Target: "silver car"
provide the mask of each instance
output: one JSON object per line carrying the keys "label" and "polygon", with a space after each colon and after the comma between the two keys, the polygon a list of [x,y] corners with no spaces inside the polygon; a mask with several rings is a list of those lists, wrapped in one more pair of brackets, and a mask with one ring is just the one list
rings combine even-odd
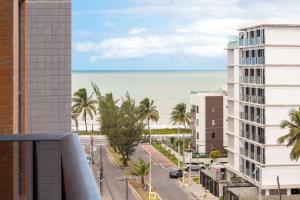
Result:
{"label": "silver car", "polygon": [[186,163],[185,171],[189,171],[190,167],[191,169],[191,171],[198,171],[202,169],[204,169],[207,167],[203,164],[197,163],[188,163],[187,165]]}

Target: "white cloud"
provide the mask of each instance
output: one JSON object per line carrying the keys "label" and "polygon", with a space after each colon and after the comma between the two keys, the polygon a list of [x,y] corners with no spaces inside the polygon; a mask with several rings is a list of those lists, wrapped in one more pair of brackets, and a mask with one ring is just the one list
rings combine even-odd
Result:
{"label": "white cloud", "polygon": [[211,20],[204,19],[206,20],[198,20],[186,25],[173,27],[169,33],[160,35],[156,34],[138,35],[131,35],[120,37],[116,37],[105,39],[98,43],[89,42],[75,43],[74,48],[77,52],[97,54],[99,56],[90,58],[90,62],[97,62],[101,59],[130,59],[146,57],[152,55],[175,56],[191,56],[215,58],[224,55],[225,53],[224,49],[228,40],[228,36],[237,33],[236,30],[238,28],[239,24],[245,22],[242,20],[233,19]]}
{"label": "white cloud", "polygon": [[[141,27],[136,27],[128,31],[127,35],[117,37],[107,38],[98,43],[90,42],[74,43],[74,49],[79,52],[84,52],[97,55],[97,59],[93,59],[90,61],[105,59],[126,59],[141,58],[153,55],[163,55],[171,57],[181,55],[214,58],[219,57],[226,54],[224,50],[229,36],[236,34],[239,27],[244,24],[257,19],[274,18],[278,17],[285,18],[300,18],[299,12],[300,0],[294,0],[287,1],[281,0],[264,1],[258,0],[249,1],[241,0],[218,0],[214,1],[208,0],[132,0],[133,6],[125,8],[86,11],[76,14],[104,14],[122,17],[129,16],[139,18],[146,15],[164,17],[171,22],[178,21],[182,22],[186,21],[190,22],[184,25],[174,24],[169,31],[164,26],[160,29],[166,32],[159,34],[155,34],[150,30],[145,29]],[[139,34],[146,32],[147,30],[147,34]]]}
{"label": "white cloud", "polygon": [[147,29],[145,28],[139,27],[135,27],[129,30],[129,34],[138,34],[142,33],[147,32]]}
{"label": "white cloud", "polygon": [[90,56],[89,59],[90,62],[93,63],[98,63],[100,61],[100,57],[98,56]]}
{"label": "white cloud", "polygon": [[175,28],[176,31],[180,33],[186,33],[203,34],[219,36],[226,36],[226,37],[230,35],[236,34],[236,29],[250,20],[246,20],[231,18],[228,19],[211,19],[197,20],[186,26],[176,27]]}
{"label": "white cloud", "polygon": [[73,43],[73,47],[76,51],[80,53],[93,52],[97,50],[98,49],[100,49],[100,45],[96,43],[91,41],[86,41],[88,42],[79,42]]}

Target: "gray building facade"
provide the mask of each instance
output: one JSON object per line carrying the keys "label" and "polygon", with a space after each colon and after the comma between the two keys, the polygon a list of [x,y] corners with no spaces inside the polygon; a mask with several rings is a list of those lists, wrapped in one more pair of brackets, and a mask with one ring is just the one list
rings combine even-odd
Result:
{"label": "gray building facade", "polygon": [[27,109],[26,116],[26,129],[28,133],[67,133],[71,132],[71,0],[26,0],[26,75],[26,105]]}

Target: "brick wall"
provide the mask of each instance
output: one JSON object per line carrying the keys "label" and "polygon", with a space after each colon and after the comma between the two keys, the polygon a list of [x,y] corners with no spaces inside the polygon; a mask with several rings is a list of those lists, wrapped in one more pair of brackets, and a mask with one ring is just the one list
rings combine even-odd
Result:
{"label": "brick wall", "polygon": [[[224,152],[225,151],[223,145],[223,96],[207,96],[206,99],[206,112],[205,110],[206,116],[206,133],[205,139],[206,137],[206,153],[208,153],[212,150],[214,149],[218,149],[219,151]],[[213,123],[214,120],[214,125]]]}
{"label": "brick wall", "polygon": [[[0,134],[14,134],[18,132],[18,0],[2,1],[0,3],[0,92]],[[9,143],[0,144],[0,156],[1,154],[0,163],[0,199],[4,199],[8,200],[13,199],[17,199],[18,195],[18,149],[17,144]]]}

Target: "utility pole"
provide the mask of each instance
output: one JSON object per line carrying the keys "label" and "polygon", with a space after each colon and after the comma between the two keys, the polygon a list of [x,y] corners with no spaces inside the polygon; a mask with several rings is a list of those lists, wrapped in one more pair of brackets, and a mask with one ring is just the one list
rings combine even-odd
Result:
{"label": "utility pole", "polygon": [[90,137],[90,147],[91,161],[91,165],[95,164],[94,163],[94,157],[93,150],[94,146],[93,131],[93,124],[92,127],[92,131]]}
{"label": "utility pole", "polygon": [[180,158],[179,160],[180,154],[180,147],[179,134],[179,126],[178,128],[178,132],[177,136],[178,134],[177,139],[177,146],[178,150],[177,148],[178,156],[178,169],[180,169]]}
{"label": "utility pole", "polygon": [[280,185],[279,176],[277,176],[277,181],[278,189],[279,199],[281,200],[282,199],[281,196],[281,192]]}
{"label": "utility pole", "polygon": [[192,183],[191,180],[191,171],[192,157],[192,152],[188,153],[190,154],[190,161],[189,174],[189,186],[190,188]]}
{"label": "utility pole", "polygon": [[100,170],[99,179],[99,183],[100,193],[103,198],[103,181],[104,177],[103,168],[102,151],[102,147],[100,144],[99,148],[100,146]]}
{"label": "utility pole", "polygon": [[126,178],[126,200],[128,200],[128,178]]}
{"label": "utility pole", "polygon": [[151,147],[152,143],[151,145],[152,141],[151,133],[151,129],[150,127],[149,137],[150,135],[149,142],[149,153],[150,157],[149,170],[149,196],[150,196],[152,189],[152,152]]}
{"label": "utility pole", "polygon": [[118,181],[125,181],[126,182],[125,186],[126,190],[126,200],[128,200],[129,190],[128,183],[130,182],[127,182],[131,179],[137,179],[133,177],[134,178],[124,177],[122,178],[117,178]]}

